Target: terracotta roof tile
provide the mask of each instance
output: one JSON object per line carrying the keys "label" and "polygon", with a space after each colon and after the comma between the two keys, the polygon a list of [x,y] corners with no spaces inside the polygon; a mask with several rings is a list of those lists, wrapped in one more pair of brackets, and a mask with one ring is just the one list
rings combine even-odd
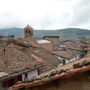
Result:
{"label": "terracotta roof tile", "polygon": [[5,49],[5,53],[1,47],[0,50],[0,65],[1,63],[0,67],[0,71],[3,71],[9,74],[9,75],[13,74],[17,72],[17,73],[20,72],[25,71],[23,70],[30,69],[32,67],[37,66],[35,65],[40,65],[40,64],[44,65],[41,69],[40,67],[40,71],[44,72],[42,71],[44,71],[52,68],[56,66],[54,65],[58,65],[59,61],[58,60],[55,56],[48,52],[44,49],[43,48],[31,47],[27,47],[29,48],[22,46],[24,45],[20,45],[22,44],[20,41],[20,44],[14,43],[13,42],[9,43],[10,44],[4,46],[3,48]]}
{"label": "terracotta roof tile", "polygon": [[52,53],[62,57],[68,59],[69,59],[75,56],[78,52],[79,51],[71,50],[68,50],[64,51],[52,51]]}
{"label": "terracotta roof tile", "polygon": [[[69,64],[63,66],[64,67],[59,68],[57,68],[48,72],[49,73],[44,73],[37,77],[36,78],[38,79],[34,79],[33,82],[29,81],[28,83],[27,81],[24,83],[20,83],[16,85],[13,86],[13,88],[12,86],[10,90],[15,90],[15,89],[19,90],[19,89],[24,87],[25,88],[30,88],[30,87],[43,85],[51,82],[52,81],[62,78],[67,78],[78,75],[79,74],[83,73],[87,71],[90,71],[90,55],[89,53],[89,57],[85,58],[81,60],[79,60],[79,62],[78,61],[78,60],[74,62],[73,61],[70,65],[72,66],[69,66],[67,65]],[[74,64],[78,64],[79,63],[80,63],[80,65],[83,65],[77,68],[74,68],[73,66]],[[69,67],[66,68],[64,68],[66,66],[67,66]]]}
{"label": "terracotta roof tile", "polygon": [[[61,78],[66,78],[71,77],[80,73],[82,73],[86,71],[90,70],[90,51],[88,51],[87,55],[83,58],[79,60],[77,60],[75,61],[62,66],[59,66],[56,68],[42,74],[36,77],[36,79],[33,79],[33,82],[29,81],[31,82],[27,82],[26,80],[26,83],[19,83],[19,84],[12,87],[11,90],[18,89],[22,87],[28,88],[33,86],[37,86],[41,85],[46,84],[54,80]],[[81,65],[79,66],[75,68],[75,65]]]}

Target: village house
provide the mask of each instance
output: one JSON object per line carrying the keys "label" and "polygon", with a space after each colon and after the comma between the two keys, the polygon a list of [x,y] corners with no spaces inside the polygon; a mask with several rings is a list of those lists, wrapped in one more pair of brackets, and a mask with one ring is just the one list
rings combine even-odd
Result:
{"label": "village house", "polygon": [[62,64],[59,65],[64,65],[71,62],[76,60],[81,59],[81,55],[80,54],[81,52],[80,51],[70,50],[63,51],[65,50],[61,51],[53,51],[52,53],[56,55],[59,59],[60,56],[63,60],[62,59]]}
{"label": "village house", "polygon": [[[35,38],[33,37],[34,33],[33,32],[33,28],[31,26],[27,25],[24,29],[24,38],[19,38],[15,39],[14,37],[10,36],[2,36],[0,39],[0,74],[0,90],[10,90],[10,86],[11,88],[14,84],[27,81],[28,80],[33,80],[33,78],[35,78],[39,75],[44,73],[46,74],[50,71],[56,69],[54,68],[62,67],[64,65],[68,65],[66,64],[72,63],[77,60],[79,60],[85,56],[86,56],[87,52],[86,53],[88,47],[85,47],[85,50],[82,52],[83,49],[75,44],[75,47],[74,44],[70,44],[71,46],[68,45],[64,47],[60,47],[59,38],[58,36],[45,36],[37,38]],[[20,89],[23,90],[25,89]],[[83,46],[84,48],[84,45]]]}
{"label": "village house", "polygon": [[31,26],[27,25],[24,29],[24,38],[18,38],[17,40],[22,42],[27,43],[33,46],[34,47],[41,47],[47,49],[45,50],[50,50],[51,51],[56,49],[59,48],[59,36],[48,36],[38,37],[40,38],[33,37],[34,33],[34,31],[32,30],[34,30]]}
{"label": "village house", "polygon": [[90,90],[90,52],[89,50],[86,56],[87,57],[82,58],[81,60],[77,60],[75,61],[62,66],[60,66],[56,68],[45,73],[43,73],[35,78],[34,78],[31,80],[26,81],[28,80],[24,81],[26,82],[21,82],[16,85],[15,85],[9,89],[12,90],[77,90],[75,89],[80,90]]}
{"label": "village house", "polygon": [[0,46],[1,46],[0,51],[0,86],[3,86],[1,87],[0,88],[0,90],[8,90],[8,88],[17,82],[22,80],[31,79],[31,78],[40,74],[55,67],[59,64],[59,62],[58,58],[57,58],[53,55],[45,50],[46,49],[34,47],[28,45],[27,47],[27,44],[16,41],[10,42],[11,41],[7,42],[9,41],[5,42],[2,42]]}
{"label": "village house", "polygon": [[[72,57],[68,57],[68,59],[75,60],[82,58],[87,52],[87,46],[86,48],[87,45],[84,41],[82,44],[82,41],[69,40],[62,42],[60,42],[60,37],[58,36],[45,36],[37,38],[35,38],[33,37],[34,33],[33,32],[33,28],[31,26],[27,25],[24,29],[24,34],[25,38],[17,39],[25,43],[27,43],[33,46],[38,47],[44,48],[52,53],[54,53],[58,55],[58,53],[61,57],[62,55],[60,55],[60,53],[65,52],[69,54],[65,54],[63,53],[64,58],[65,57],[72,55],[70,56]],[[77,56],[76,54],[77,52]]]}
{"label": "village house", "polygon": [[[45,49],[38,46],[37,48],[36,46],[32,44],[27,43],[26,41],[27,39],[31,43],[31,41],[35,41],[34,40],[29,40],[29,36],[30,38],[30,39],[34,39],[31,37],[33,36],[31,32],[32,31],[27,31],[31,29],[33,28],[28,28],[28,25],[24,30],[26,29],[27,30],[26,35],[25,33],[25,38],[19,39],[13,39],[15,38],[11,36],[5,37],[1,37],[0,42],[0,90],[9,90],[11,86],[18,82],[19,81],[23,81],[27,79],[31,79],[36,76],[37,76],[42,73],[47,71],[55,67],[60,63],[59,59]],[[31,34],[28,34],[29,33]]]}

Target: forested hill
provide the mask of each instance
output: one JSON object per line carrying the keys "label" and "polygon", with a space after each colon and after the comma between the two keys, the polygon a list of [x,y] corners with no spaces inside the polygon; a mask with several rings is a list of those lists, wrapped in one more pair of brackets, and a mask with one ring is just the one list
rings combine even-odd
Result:
{"label": "forested hill", "polygon": [[[65,29],[51,30],[34,30],[34,37],[50,36],[60,36],[60,40],[79,40],[77,39],[84,40],[90,40],[90,30],[85,29],[71,28],[67,28]],[[4,29],[0,29],[0,36],[11,35],[15,35],[17,37],[23,37],[24,35],[23,28],[6,28]]]}

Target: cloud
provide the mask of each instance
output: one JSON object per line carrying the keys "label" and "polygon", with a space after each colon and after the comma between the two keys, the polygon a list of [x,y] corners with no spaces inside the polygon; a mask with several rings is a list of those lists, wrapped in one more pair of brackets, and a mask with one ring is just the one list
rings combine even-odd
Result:
{"label": "cloud", "polygon": [[70,27],[75,27],[86,28],[90,28],[89,26],[90,18],[89,19],[90,15],[88,12],[90,11],[90,0],[0,0],[0,28],[11,27],[23,27],[28,24],[30,24],[33,28],[38,29],[54,29]]}
{"label": "cloud", "polygon": [[90,12],[89,14],[90,10],[90,0],[80,0],[74,8],[73,16],[68,25],[71,25],[71,27],[75,26],[74,27],[89,28],[90,29],[89,25],[90,21]]}

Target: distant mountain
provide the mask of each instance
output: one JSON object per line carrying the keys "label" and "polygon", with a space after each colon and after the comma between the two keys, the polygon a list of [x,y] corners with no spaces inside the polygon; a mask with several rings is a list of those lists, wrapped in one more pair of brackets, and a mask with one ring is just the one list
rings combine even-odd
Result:
{"label": "distant mountain", "polygon": [[[66,40],[79,40],[77,39],[82,40],[90,40],[90,30],[85,29],[71,28],[66,28],[66,29],[52,30],[34,30],[34,37],[38,37],[49,36],[60,36],[60,39],[61,41]],[[9,28],[5,29],[0,29],[0,36],[11,35],[15,35],[17,37],[23,37],[24,36],[24,32],[22,28]]]}
{"label": "distant mountain", "polygon": [[52,35],[56,36],[60,36],[60,40],[62,41],[67,40],[90,40],[90,30],[85,29],[71,28],[66,28],[66,29],[52,30],[40,30],[36,31],[35,29],[34,33],[35,32],[34,36],[35,34],[35,37],[46,36],[44,35],[48,36],[52,36]]}
{"label": "distant mountain", "polygon": [[24,33],[23,29],[21,28],[7,28],[3,29],[0,29],[0,36],[4,36],[13,35],[17,37],[23,37]]}

